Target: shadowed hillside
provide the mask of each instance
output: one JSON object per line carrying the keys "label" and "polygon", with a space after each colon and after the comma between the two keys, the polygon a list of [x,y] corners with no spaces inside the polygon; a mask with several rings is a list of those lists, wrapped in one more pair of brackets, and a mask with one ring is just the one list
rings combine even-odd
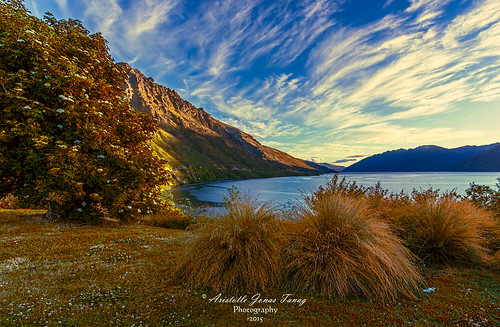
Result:
{"label": "shadowed hillside", "polygon": [[449,149],[433,145],[427,145],[408,150],[404,149],[389,151],[366,158],[349,167],[344,170],[346,172],[404,172],[447,171],[500,171],[500,143],[480,146],[465,146],[453,149]]}
{"label": "shadowed hillside", "polygon": [[500,144],[496,144],[495,146],[491,147],[484,151],[478,153],[450,167],[450,170],[463,171],[489,171],[493,172],[500,171]]}

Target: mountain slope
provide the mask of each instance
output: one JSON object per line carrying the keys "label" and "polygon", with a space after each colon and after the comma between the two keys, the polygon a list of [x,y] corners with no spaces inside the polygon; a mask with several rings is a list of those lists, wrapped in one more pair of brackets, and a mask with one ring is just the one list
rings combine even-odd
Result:
{"label": "mountain slope", "polygon": [[495,172],[500,171],[500,144],[496,145],[476,154],[473,155],[449,167],[449,170],[462,171],[474,171]]}
{"label": "mountain slope", "polygon": [[480,146],[467,146],[451,149],[430,145],[422,146],[412,149],[402,149],[389,151],[366,158],[346,168],[343,172],[400,172],[433,171],[500,171],[498,153],[494,151],[500,146],[500,143]]}
{"label": "mountain slope", "polygon": [[187,183],[228,179],[266,177],[293,175],[310,175],[331,172],[329,168],[315,166],[281,151],[262,145],[250,135],[215,119],[201,108],[197,108],[187,101],[183,100],[175,91],[155,83],[153,79],[145,77],[141,72],[123,63],[129,73],[129,77],[125,84],[126,94],[134,109],[149,113],[159,121],[160,131],[154,138],[154,143],[157,153],[169,160],[171,165],[174,169],[179,182]]}

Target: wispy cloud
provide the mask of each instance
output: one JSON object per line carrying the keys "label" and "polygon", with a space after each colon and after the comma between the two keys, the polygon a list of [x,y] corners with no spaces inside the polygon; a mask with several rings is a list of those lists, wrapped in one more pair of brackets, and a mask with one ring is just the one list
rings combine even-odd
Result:
{"label": "wispy cloud", "polygon": [[29,0],[27,3],[29,7],[30,9],[31,7],[31,12],[36,16],[40,17],[42,13],[39,10],[37,4],[35,0]]}
{"label": "wispy cloud", "polygon": [[55,0],[55,1],[63,13],[67,14],[68,11],[67,0]]}
{"label": "wispy cloud", "polygon": [[111,31],[110,31],[119,20],[123,14],[123,11],[116,0],[90,0],[85,10],[84,15],[95,21],[96,26],[99,31],[105,36],[109,35]]}
{"label": "wispy cloud", "polygon": [[337,160],[332,163],[338,164],[343,163],[347,163],[357,161],[357,159],[339,159],[341,160]]}
{"label": "wispy cloud", "polygon": [[483,133],[483,132],[476,130],[466,130],[454,131],[450,128],[407,128],[387,123],[378,123],[355,128],[356,136],[345,139],[342,141],[357,144],[375,144],[379,145],[386,144],[389,140],[392,141],[395,147],[403,138],[407,143],[414,144],[432,144],[439,140],[439,142],[445,142],[448,140],[454,140],[461,139],[464,141],[471,138],[476,137]]}
{"label": "wispy cloud", "polygon": [[430,13],[440,12],[444,6],[445,5],[451,1],[452,0],[410,0],[410,6],[405,10],[408,12],[414,12],[421,11],[426,15]]}
{"label": "wispy cloud", "polygon": [[159,26],[161,24],[167,21],[170,10],[176,5],[175,1],[161,0],[148,0],[144,1],[140,1],[134,2],[134,4],[129,11],[135,14],[132,19],[128,20],[133,24],[128,25],[127,32],[128,38],[136,39],[146,32],[155,31]]}
{"label": "wispy cloud", "polygon": [[[255,137],[260,138],[266,139],[272,136],[276,138],[287,138],[293,136],[299,136],[304,132],[302,128],[295,125],[289,124],[285,124],[279,120],[272,119],[263,121],[234,119],[229,118],[225,119],[226,123],[236,127],[251,135]],[[265,143],[268,145],[275,144],[282,144],[280,143],[275,143],[275,141],[269,141]]]}

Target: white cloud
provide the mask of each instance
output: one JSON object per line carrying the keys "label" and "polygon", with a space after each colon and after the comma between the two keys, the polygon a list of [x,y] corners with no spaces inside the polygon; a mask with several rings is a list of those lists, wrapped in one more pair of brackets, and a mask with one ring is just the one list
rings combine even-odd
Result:
{"label": "white cloud", "polygon": [[129,11],[135,13],[135,17],[129,21],[130,24],[127,29],[128,36],[134,39],[140,37],[143,33],[155,30],[159,25],[163,23],[168,19],[168,15],[170,11],[175,5],[175,1],[161,0],[148,0],[144,1],[135,2],[135,6]]}
{"label": "white cloud", "polygon": [[123,14],[123,11],[117,2],[117,0],[90,0],[84,14],[87,18],[88,17],[94,21],[98,30],[106,37],[112,36],[111,31],[114,25],[118,22],[120,18]]}
{"label": "white cloud", "polygon": [[55,0],[55,1],[61,10],[66,13],[68,10],[67,4],[67,0]]}
{"label": "white cloud", "polygon": [[366,125],[355,129],[357,137],[351,140],[352,143],[363,144],[387,144],[388,140],[392,140],[394,145],[401,144],[403,139],[405,144],[433,144],[437,142],[445,142],[448,140],[456,140],[460,139],[466,142],[468,139],[482,135],[484,132],[476,130],[465,130],[455,131],[450,128],[404,128],[399,126],[386,123],[377,123],[379,124]]}
{"label": "white cloud", "polygon": [[273,108],[267,106],[260,102],[255,102],[251,100],[243,98],[237,97],[231,97],[227,99],[223,96],[218,96],[214,99],[216,104],[219,109],[226,113],[234,116],[242,120],[269,120],[272,118]]}
{"label": "white cloud", "polygon": [[224,119],[224,122],[237,128],[253,136],[269,146],[278,145],[282,146],[287,143],[275,141],[272,139],[285,139],[292,136],[297,136],[304,133],[303,129],[295,125],[289,124],[285,124],[279,120],[273,119],[269,119],[262,121],[256,120],[253,116],[253,120],[233,119]]}
{"label": "white cloud", "polygon": [[438,11],[449,2],[453,0],[410,0],[411,5],[405,10],[408,12],[415,12],[421,10],[425,10],[423,11],[427,13],[433,11],[435,12]]}
{"label": "white cloud", "polygon": [[395,0],[386,0],[385,4],[384,4],[383,8],[385,8],[392,4],[394,1]]}
{"label": "white cloud", "polygon": [[230,45],[225,42],[218,45],[217,50],[212,54],[212,58],[210,58],[209,70],[210,74],[214,76],[214,77],[218,77],[225,72],[229,64],[228,61],[231,54],[231,50]]}
{"label": "white cloud", "polygon": [[35,0],[29,0],[31,1],[27,1],[27,6],[32,9],[31,10],[32,14],[34,14],[36,16],[40,17],[42,13],[41,14],[38,8],[37,4]]}
{"label": "white cloud", "polygon": [[497,24],[500,19],[500,2],[493,0],[486,0],[481,2],[469,13],[458,17],[447,27],[445,35],[443,38],[446,44],[451,44],[459,42],[458,39],[481,30],[493,24]]}

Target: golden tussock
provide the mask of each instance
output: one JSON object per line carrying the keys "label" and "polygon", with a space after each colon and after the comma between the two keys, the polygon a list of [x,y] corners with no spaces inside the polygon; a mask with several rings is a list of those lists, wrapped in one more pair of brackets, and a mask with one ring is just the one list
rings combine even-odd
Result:
{"label": "golden tussock", "polygon": [[303,290],[327,296],[347,297],[351,295],[360,294],[376,299],[394,299],[401,294],[411,298],[422,279],[414,263],[414,256],[390,230],[387,224],[375,218],[364,201],[337,194],[332,194],[320,198],[303,211],[302,218],[289,228],[286,235],[287,244],[284,254],[285,285],[292,289]]}
{"label": "golden tussock", "polygon": [[202,227],[198,229],[195,237],[189,245],[177,268],[177,276],[195,287],[209,287],[218,291],[245,290],[255,290],[264,289],[276,284],[279,280],[280,254],[279,225],[274,213],[267,204],[258,204],[253,200],[244,197],[241,201],[232,202],[226,214],[219,218],[214,218],[206,222]]}

